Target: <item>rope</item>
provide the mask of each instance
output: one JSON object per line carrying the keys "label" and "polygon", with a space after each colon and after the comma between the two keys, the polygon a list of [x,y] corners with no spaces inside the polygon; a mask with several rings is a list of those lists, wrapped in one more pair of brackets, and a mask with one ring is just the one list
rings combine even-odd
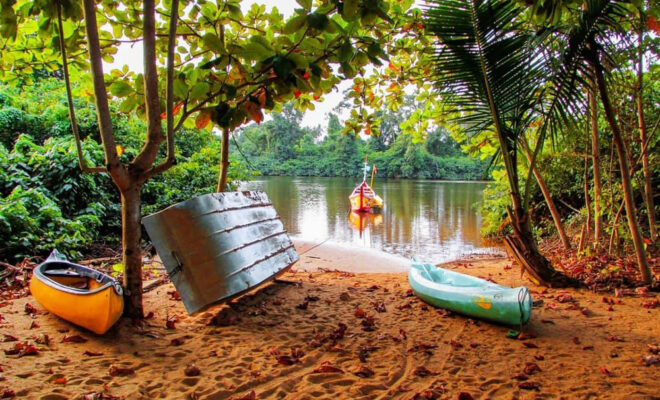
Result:
{"label": "rope", "polygon": [[251,169],[255,171],[259,171],[248,159],[243,153],[234,135],[231,136],[231,137],[238,151],[247,164]]}
{"label": "rope", "polygon": [[315,245],[310,248],[299,254],[299,256],[301,256],[314,249],[320,246],[329,240],[330,240],[330,237],[327,238],[321,242]]}
{"label": "rope", "polygon": [[[523,304],[525,300],[529,295],[529,290],[526,288],[522,288],[518,293],[518,303],[520,314],[520,329],[521,333],[524,325],[523,320],[524,316],[523,309]],[[522,300],[521,297],[521,293],[522,295]]]}

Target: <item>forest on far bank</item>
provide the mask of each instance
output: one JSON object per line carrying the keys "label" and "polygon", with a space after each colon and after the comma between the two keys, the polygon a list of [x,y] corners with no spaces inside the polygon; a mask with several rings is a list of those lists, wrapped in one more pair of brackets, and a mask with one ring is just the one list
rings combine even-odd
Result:
{"label": "forest on far bank", "polygon": [[[444,127],[434,127],[427,132],[424,140],[419,140],[412,135],[403,133],[401,125],[405,124],[416,107],[414,96],[407,96],[403,106],[396,111],[382,110],[377,113],[380,120],[379,135],[370,135],[366,141],[361,134],[343,133],[344,125],[337,114],[330,113],[326,123],[312,128],[301,126],[303,113],[293,107],[292,103],[285,105],[280,113],[272,113],[272,119],[259,125],[251,124],[235,132],[235,138],[230,149],[232,156],[264,175],[311,176],[332,177],[360,177],[362,173],[365,155],[369,156],[369,163],[377,166],[377,177],[384,178],[458,180],[483,180],[489,178],[489,161],[467,155],[458,143]],[[347,105],[340,104],[339,112]]]}

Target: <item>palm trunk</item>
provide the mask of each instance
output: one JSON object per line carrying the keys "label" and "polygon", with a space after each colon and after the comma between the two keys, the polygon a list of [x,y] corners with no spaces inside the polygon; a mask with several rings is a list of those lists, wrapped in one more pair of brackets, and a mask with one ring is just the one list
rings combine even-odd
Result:
{"label": "palm trunk", "polygon": [[595,70],[596,79],[605,113],[606,118],[613,134],[613,141],[616,147],[619,161],[627,218],[631,234],[636,256],[642,279],[645,284],[651,284],[652,280],[652,276],[645,251],[639,226],[636,217],[636,213],[632,190],[630,172],[627,157],[626,149],[618,126],[615,120],[613,111],[610,102],[606,84],[603,74],[603,68],[597,58],[595,53],[590,60]]}
{"label": "palm trunk", "polygon": [[644,51],[643,46],[643,13],[642,15],[642,23],[639,30],[638,62],[637,67],[637,108],[638,124],[640,132],[640,138],[642,146],[641,153],[644,181],[644,197],[647,208],[649,227],[651,240],[655,240],[657,233],[655,218],[655,212],[653,195],[652,174],[649,165],[649,160],[647,146],[645,146],[647,139],[646,125],[645,125],[643,109],[643,55]]}
{"label": "palm trunk", "polygon": [[229,166],[229,135],[230,133],[228,128],[224,128],[222,132],[222,142],[221,157],[219,177],[218,183],[217,192],[223,192],[226,190],[227,182],[227,174]]}
{"label": "palm trunk", "polygon": [[591,114],[591,128],[592,150],[593,185],[594,193],[593,199],[594,207],[594,240],[595,244],[598,244],[602,238],[603,233],[602,229],[603,229],[601,205],[601,184],[600,161],[601,163],[597,122],[597,106],[595,90],[592,88],[589,95],[589,106]]}
{"label": "palm trunk", "polygon": [[[556,228],[565,249],[570,251],[571,247],[570,242],[565,232],[560,215],[542,176],[535,165],[533,168],[533,173],[541,190],[554,222]],[[531,163],[532,156],[529,147],[524,139],[521,141],[527,160]]]}
{"label": "palm trunk", "polygon": [[142,280],[141,275],[142,261],[140,245],[141,235],[141,217],[140,186],[134,184],[132,187],[121,192],[122,216],[122,240],[124,271],[125,305],[124,314],[133,318],[143,318],[142,295]]}

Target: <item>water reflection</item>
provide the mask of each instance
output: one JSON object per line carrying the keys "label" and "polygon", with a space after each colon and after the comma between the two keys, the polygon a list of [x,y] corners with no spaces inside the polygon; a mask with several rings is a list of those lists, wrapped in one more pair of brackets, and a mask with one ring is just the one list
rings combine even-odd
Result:
{"label": "water reflection", "polygon": [[374,248],[408,257],[416,256],[428,262],[441,262],[467,254],[500,251],[495,247],[488,246],[480,236],[481,217],[473,205],[480,201],[485,184],[480,182],[450,182],[403,180],[377,180],[374,189],[385,200],[385,207],[381,214],[356,217],[349,212],[348,196],[357,183],[357,179],[345,178],[269,177],[263,177],[243,185],[242,190],[265,190],[279,213],[286,228],[292,235],[309,240],[331,240],[337,242],[351,243],[356,246]]}

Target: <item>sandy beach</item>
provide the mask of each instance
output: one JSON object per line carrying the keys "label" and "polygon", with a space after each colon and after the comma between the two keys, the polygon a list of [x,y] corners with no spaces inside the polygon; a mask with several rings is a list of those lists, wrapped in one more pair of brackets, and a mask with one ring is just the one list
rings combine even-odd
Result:
{"label": "sandy beach", "polygon": [[[444,267],[512,286],[526,285],[532,289],[535,302],[531,320],[519,338],[506,337],[511,328],[482,322],[425,305],[410,292],[405,269],[407,260],[388,255],[323,245],[306,252],[315,244],[297,243],[302,259],[278,281],[266,285],[226,305],[219,305],[189,317],[170,283],[145,294],[146,320],[138,322],[123,320],[102,337],[85,331],[46,312],[31,296],[2,302],[0,334],[3,349],[0,394],[32,399],[105,398],[148,399],[452,399],[486,398],[645,399],[660,398],[659,365],[645,365],[656,360],[660,342],[658,296],[628,290],[621,293],[594,293],[587,290],[553,290],[533,286],[506,257],[448,263]],[[38,354],[10,355],[17,343],[33,344]]]}

